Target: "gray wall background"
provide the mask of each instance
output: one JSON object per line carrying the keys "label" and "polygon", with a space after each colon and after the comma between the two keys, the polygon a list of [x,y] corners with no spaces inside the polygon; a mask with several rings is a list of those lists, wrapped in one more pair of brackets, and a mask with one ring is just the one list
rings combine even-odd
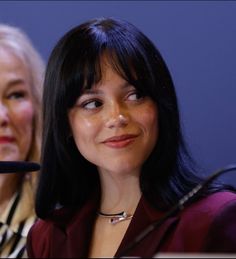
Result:
{"label": "gray wall background", "polygon": [[[146,1],[141,1],[0,1],[0,22],[20,27],[28,34],[36,47],[47,61],[50,52],[57,41],[66,31],[88,19],[103,16],[111,16],[128,20],[138,27],[157,45],[168,65],[174,80],[179,101],[185,137],[194,156],[206,175],[229,164],[236,163],[236,120],[235,116],[236,100],[236,2],[232,1]],[[236,171],[223,176],[222,181],[236,184]]]}

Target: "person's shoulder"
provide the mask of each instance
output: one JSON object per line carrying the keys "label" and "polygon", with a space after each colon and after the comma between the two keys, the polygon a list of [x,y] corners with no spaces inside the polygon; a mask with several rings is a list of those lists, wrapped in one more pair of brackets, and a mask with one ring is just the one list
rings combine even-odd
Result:
{"label": "person's shoulder", "polygon": [[61,207],[63,208],[57,209],[56,209],[45,219],[38,219],[32,227],[31,230],[31,232],[35,233],[39,233],[43,232],[43,233],[45,236],[47,232],[56,225],[60,225],[58,226],[65,224],[65,222],[67,222],[71,215],[71,214],[68,209]]}
{"label": "person's shoulder", "polygon": [[36,222],[31,227],[27,237],[27,252],[30,258],[48,258],[50,252],[52,240],[60,238],[61,235],[63,235],[64,228],[69,220],[71,215],[66,208],[59,208],[61,209],[56,209],[52,212],[50,214],[47,218],[43,219],[38,218]]}
{"label": "person's shoulder", "polygon": [[37,220],[31,228],[30,231],[34,233],[39,234],[46,235],[48,231],[50,231],[51,226],[52,228],[53,222],[49,220],[37,219]]}
{"label": "person's shoulder", "polygon": [[205,197],[192,204],[189,208],[190,210],[197,211],[201,212],[203,210],[204,212],[213,213],[215,214],[218,210],[219,211],[229,205],[235,205],[236,207],[236,193],[228,191],[222,191],[220,192],[216,192]]}
{"label": "person's shoulder", "polygon": [[60,228],[62,229],[67,226],[75,214],[74,211],[70,210],[66,208],[62,207],[63,208],[56,209],[52,212],[51,212],[47,218],[43,219],[38,218],[37,220],[31,228],[30,231],[32,236],[33,235],[39,235],[40,233],[40,237],[45,237],[49,238],[50,235],[49,235],[53,228]]}
{"label": "person's shoulder", "polygon": [[219,199],[214,199],[213,201],[221,203],[217,206],[218,210],[214,217],[207,236],[205,247],[205,251],[216,252],[225,252],[236,253],[236,241],[235,237],[236,229],[236,201],[235,194],[231,193],[226,193],[223,195],[222,193],[219,197]]}
{"label": "person's shoulder", "polygon": [[33,225],[30,230],[27,237],[27,253],[30,258],[43,258],[48,256],[50,240],[51,238],[51,230],[53,223],[50,221],[46,220],[38,219]]}
{"label": "person's shoulder", "polygon": [[205,223],[208,224],[212,221],[213,221],[216,216],[221,214],[225,212],[226,210],[229,214],[229,211],[234,211],[236,208],[236,193],[235,193],[228,191],[223,191],[221,192],[216,192],[200,199],[198,201],[194,202],[186,207],[186,208],[182,210],[181,214],[181,218],[185,220],[188,219],[194,221],[194,219],[202,218],[201,224]]}
{"label": "person's shoulder", "polygon": [[[236,194],[232,192],[225,191],[214,193],[200,199],[187,206],[180,212],[179,216],[179,220],[176,232],[179,240],[183,238],[182,242],[188,246],[186,247],[193,247],[193,249],[200,251],[208,251],[211,246],[212,251],[219,249],[229,249],[233,251],[235,252],[235,248],[232,250],[232,247],[236,247],[235,235],[236,227]],[[213,236],[220,238],[225,237],[225,241],[227,245],[222,246],[222,244],[213,240]],[[194,235],[194,242],[190,241]],[[233,238],[229,238],[229,232],[232,237]],[[214,229],[214,235],[212,234]],[[224,234],[226,230],[227,234]]]}

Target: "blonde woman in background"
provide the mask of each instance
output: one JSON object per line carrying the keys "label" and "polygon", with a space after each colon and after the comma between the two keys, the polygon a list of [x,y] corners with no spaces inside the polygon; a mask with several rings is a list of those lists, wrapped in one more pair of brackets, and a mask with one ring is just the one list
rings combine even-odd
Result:
{"label": "blonde woman in background", "polygon": [[[44,63],[41,57],[26,34],[18,28],[0,23],[0,161],[33,161],[38,162],[40,158],[41,134],[41,101],[42,85],[44,70]],[[26,238],[29,229],[34,222],[36,218],[34,210],[34,195],[37,172],[23,173],[0,174],[0,258],[20,258],[26,256],[25,246]]]}

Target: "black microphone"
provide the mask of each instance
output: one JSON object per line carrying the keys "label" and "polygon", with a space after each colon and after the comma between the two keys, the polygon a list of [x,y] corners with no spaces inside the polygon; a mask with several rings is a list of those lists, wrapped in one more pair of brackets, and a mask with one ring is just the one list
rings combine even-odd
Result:
{"label": "black microphone", "polygon": [[133,248],[140,242],[150,233],[155,229],[164,223],[167,219],[175,214],[180,211],[183,210],[186,203],[191,201],[197,193],[198,193],[216,178],[222,174],[231,171],[235,171],[236,169],[236,164],[232,164],[220,169],[213,173],[208,177],[203,182],[199,184],[182,198],[180,199],[178,203],[171,208],[161,219],[151,224],[142,231],[126,248],[122,250],[119,257],[123,257]]}
{"label": "black microphone", "polygon": [[40,165],[39,164],[34,162],[18,161],[0,161],[0,174],[9,173],[17,173],[26,172],[37,171],[40,169]]}

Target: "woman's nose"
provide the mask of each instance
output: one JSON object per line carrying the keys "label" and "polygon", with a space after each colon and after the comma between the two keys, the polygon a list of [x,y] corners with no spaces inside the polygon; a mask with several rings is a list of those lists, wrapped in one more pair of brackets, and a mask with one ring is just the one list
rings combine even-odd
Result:
{"label": "woman's nose", "polygon": [[7,125],[9,121],[8,113],[8,109],[7,108],[4,104],[0,103],[0,126],[2,127]]}
{"label": "woman's nose", "polygon": [[129,122],[129,117],[127,111],[118,106],[114,107],[109,109],[111,110],[109,111],[107,116],[106,127],[110,128],[121,127],[125,127]]}

